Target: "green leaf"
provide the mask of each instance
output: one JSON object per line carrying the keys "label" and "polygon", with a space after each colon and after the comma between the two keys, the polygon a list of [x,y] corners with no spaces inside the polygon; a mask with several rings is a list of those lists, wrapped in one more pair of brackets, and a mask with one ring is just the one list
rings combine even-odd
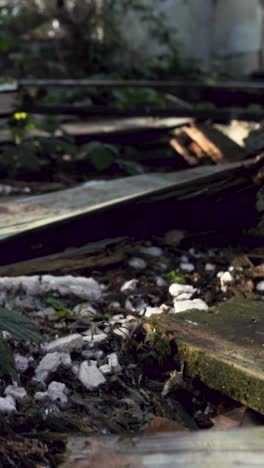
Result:
{"label": "green leaf", "polygon": [[[10,310],[5,309],[1,307],[0,310],[0,329],[8,332],[16,338],[20,340],[29,340],[39,342],[42,340],[36,326],[26,317],[16,311]],[[0,355],[0,362],[1,360],[1,353]]]}
{"label": "green leaf", "polygon": [[0,375],[10,375],[13,379],[17,381],[18,380],[18,376],[15,368],[15,364],[12,351],[1,335],[0,336]]}

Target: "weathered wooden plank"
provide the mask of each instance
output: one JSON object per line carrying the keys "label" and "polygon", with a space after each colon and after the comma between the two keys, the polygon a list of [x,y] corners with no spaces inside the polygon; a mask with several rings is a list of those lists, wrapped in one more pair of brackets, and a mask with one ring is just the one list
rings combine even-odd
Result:
{"label": "weathered wooden plank", "polygon": [[127,255],[128,247],[126,244],[126,238],[118,238],[116,239],[108,239],[78,248],[67,249],[63,252],[56,254],[16,263],[0,267],[0,276],[15,276],[48,273],[59,273],[63,274],[80,270],[90,270],[114,265],[124,260]]}
{"label": "weathered wooden plank", "polygon": [[196,191],[199,184],[206,184],[207,180],[211,183],[220,178],[243,168],[248,168],[254,166],[256,160],[249,160],[245,162],[216,166],[205,166],[193,169],[163,174],[147,174],[108,181],[90,182],[75,188],[37,196],[20,198],[0,203],[0,241],[23,233],[59,223],[81,216],[87,216],[95,212],[124,204],[134,203],[140,200],[156,197],[169,197],[178,193],[179,199]]}
{"label": "weathered wooden plank", "polygon": [[264,428],[252,429],[248,430],[229,430],[224,432],[207,430],[191,433],[167,433],[148,436],[136,436],[126,437],[114,436],[110,437],[70,438],[67,445],[68,453],[67,461],[60,468],[142,468],[146,467],[169,468],[175,467],[200,468],[212,467],[217,468],[234,468],[239,466],[250,467],[263,467],[264,453],[263,439],[264,435]]}
{"label": "weathered wooden plank", "polygon": [[199,378],[202,382],[253,409],[264,414],[264,306],[262,301],[246,300],[242,298],[222,303],[208,311],[193,311],[176,314],[162,315],[155,319],[151,324],[159,327],[160,331],[176,342],[179,360],[186,364],[186,371],[189,376]]}

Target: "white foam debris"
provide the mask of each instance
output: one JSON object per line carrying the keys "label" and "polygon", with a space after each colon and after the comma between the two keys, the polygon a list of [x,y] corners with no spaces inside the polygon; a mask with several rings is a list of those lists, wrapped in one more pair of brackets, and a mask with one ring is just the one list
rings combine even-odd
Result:
{"label": "white foam debris", "polygon": [[192,263],[188,262],[181,262],[180,264],[180,268],[182,271],[191,273],[192,272],[195,270],[195,266]]}
{"label": "white foam debris", "polygon": [[62,296],[66,296],[71,295],[85,300],[94,301],[99,301],[102,295],[101,289],[99,283],[92,278],[76,277],[69,275],[58,277],[50,275],[44,275],[40,276],[37,275],[33,276],[5,277],[0,278],[0,292],[9,293],[16,293],[20,294],[22,292],[28,296],[36,296],[54,292],[58,293]]}
{"label": "white foam debris", "polygon": [[65,393],[67,389],[65,384],[60,382],[52,381],[48,386],[48,391],[47,389],[48,396],[51,401],[58,401],[63,408],[67,403],[68,399]]}
{"label": "white foam debris", "polygon": [[139,281],[136,279],[132,279],[130,280],[125,282],[122,286],[120,290],[123,292],[134,290],[137,288]]}
{"label": "white foam debris", "polygon": [[218,274],[217,277],[219,278],[220,282],[220,287],[222,292],[227,292],[228,286],[233,283],[234,279],[232,275],[229,271],[227,271],[220,274]]}
{"label": "white foam debris", "polygon": [[152,246],[150,247],[142,247],[140,248],[140,252],[146,255],[154,257],[159,257],[163,254],[163,250],[159,247]]}
{"label": "white foam debris", "polygon": [[102,372],[93,364],[94,365],[89,365],[89,361],[83,361],[80,366],[78,377],[81,382],[87,390],[94,390],[106,382],[106,380]]}
{"label": "white foam debris", "polygon": [[129,259],[128,264],[130,267],[135,269],[142,270],[146,269],[147,265],[147,263],[143,259],[136,257],[134,257]]}
{"label": "white foam debris", "polygon": [[55,352],[46,354],[41,360],[35,371],[35,380],[43,382],[48,378],[49,374],[54,372],[61,366],[67,368],[71,367],[72,364],[70,355],[67,353],[62,353],[57,351]]}
{"label": "white foam debris", "polygon": [[78,352],[82,349],[83,343],[83,337],[79,334],[75,333],[77,334],[67,335],[67,336],[56,339],[42,346],[42,349],[47,353],[58,351],[61,352],[70,353],[74,351]]}
{"label": "white foam debris", "polygon": [[261,281],[256,284],[256,291],[260,293],[264,293],[264,280]]}
{"label": "white foam debris", "polygon": [[191,298],[196,291],[198,290],[191,285],[182,284],[178,283],[175,282],[170,285],[169,290],[170,295],[174,297],[175,299],[180,300],[186,300]]}
{"label": "white foam debris", "polygon": [[16,406],[14,401],[7,397],[6,398],[0,397],[0,413],[10,414],[16,411]]}
{"label": "white foam debris", "polygon": [[192,300],[180,300],[182,301],[175,300],[174,303],[174,310],[173,308],[171,312],[178,313],[190,310],[202,310],[206,311],[208,310],[208,306],[203,300],[199,299],[194,299]]}
{"label": "white foam debris", "polygon": [[24,387],[20,387],[16,385],[11,385],[7,386],[4,392],[5,396],[9,395],[15,399],[16,401],[20,401],[20,402],[26,399],[27,399],[27,393]]}
{"label": "white foam debris", "polygon": [[210,263],[206,263],[205,267],[205,271],[208,272],[214,272],[216,268],[215,264]]}
{"label": "white foam debris", "polygon": [[152,316],[153,315],[155,315],[163,313],[163,310],[161,308],[157,307],[147,307],[147,308],[141,311],[140,314],[141,315],[143,315],[148,318]]}

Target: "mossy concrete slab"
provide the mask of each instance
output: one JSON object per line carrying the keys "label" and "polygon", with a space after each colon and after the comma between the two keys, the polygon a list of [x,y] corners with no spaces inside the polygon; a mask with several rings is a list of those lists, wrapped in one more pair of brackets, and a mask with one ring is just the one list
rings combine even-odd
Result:
{"label": "mossy concrete slab", "polygon": [[236,298],[211,309],[207,311],[193,311],[181,313],[176,315],[170,314],[162,315],[151,322],[151,327],[155,326],[160,332],[176,342],[178,351],[179,359],[186,364],[186,373],[192,377],[197,377],[203,382],[212,388],[220,391],[243,404],[264,414],[264,302]]}

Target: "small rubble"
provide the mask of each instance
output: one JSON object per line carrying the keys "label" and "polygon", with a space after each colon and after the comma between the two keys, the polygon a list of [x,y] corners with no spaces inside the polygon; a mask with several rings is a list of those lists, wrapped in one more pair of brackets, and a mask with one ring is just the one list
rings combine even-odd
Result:
{"label": "small rubble", "polygon": [[176,300],[174,302],[174,308],[173,312],[176,313],[184,312],[190,310],[203,310],[207,311],[209,308],[208,306],[203,300],[199,299],[195,299],[191,300],[180,300],[182,301]]}
{"label": "small rubble", "polygon": [[259,282],[258,282],[256,286],[256,291],[261,294],[264,294],[264,280],[263,280]]}
{"label": "small rubble", "polygon": [[133,257],[128,261],[128,265],[132,268],[136,269],[137,270],[145,270],[147,267],[147,263],[142,259],[137,257]]}
{"label": "small rubble", "polygon": [[198,290],[191,285],[187,285],[178,283],[173,283],[169,288],[169,293],[173,296],[175,300],[186,300],[191,298],[197,291]]}
{"label": "small rubble", "polygon": [[217,275],[218,279],[219,277],[221,290],[224,293],[226,293],[228,289],[228,285],[229,286],[233,283],[234,279],[233,276],[230,271],[225,271],[227,272],[219,272]]}
{"label": "small rubble", "polygon": [[102,372],[97,368],[95,364],[90,361],[83,361],[80,366],[78,377],[79,379],[86,389],[91,391],[94,390],[106,382],[106,380]]}
{"label": "small rubble", "polygon": [[130,280],[124,283],[121,288],[121,292],[124,292],[134,290],[137,288],[138,284],[138,280],[137,279],[133,279],[131,280]]}
{"label": "small rubble", "polygon": [[17,386],[18,385],[10,385],[8,386],[7,386],[4,392],[4,393],[7,397],[9,395],[14,398],[14,400],[18,401],[19,402],[23,401],[28,398],[27,392],[25,389],[25,388]]}
{"label": "small rubble", "polygon": [[83,343],[83,337],[79,334],[72,334],[55,340],[46,344],[42,347],[43,351],[47,353],[51,353],[57,351],[66,353],[70,353],[74,351],[78,352],[82,349]]}
{"label": "small rubble", "polygon": [[9,395],[9,397],[7,396],[6,398],[0,397],[0,413],[10,414],[16,411],[16,407],[15,402]]}
{"label": "small rubble", "polygon": [[51,352],[45,355],[41,360],[35,371],[35,380],[42,382],[45,382],[50,374],[58,370],[59,367],[61,366],[68,369],[70,368],[72,363],[71,361],[71,357],[69,353],[64,353],[55,351],[57,352]]}
{"label": "small rubble", "polygon": [[163,252],[163,250],[159,247],[151,246],[153,247],[144,247],[140,248],[140,252],[151,257],[158,257],[162,256]]}
{"label": "small rubble", "polygon": [[61,407],[65,407],[68,401],[66,394],[67,389],[65,384],[60,382],[52,381],[48,386],[47,394],[49,399],[54,402],[58,401]]}

